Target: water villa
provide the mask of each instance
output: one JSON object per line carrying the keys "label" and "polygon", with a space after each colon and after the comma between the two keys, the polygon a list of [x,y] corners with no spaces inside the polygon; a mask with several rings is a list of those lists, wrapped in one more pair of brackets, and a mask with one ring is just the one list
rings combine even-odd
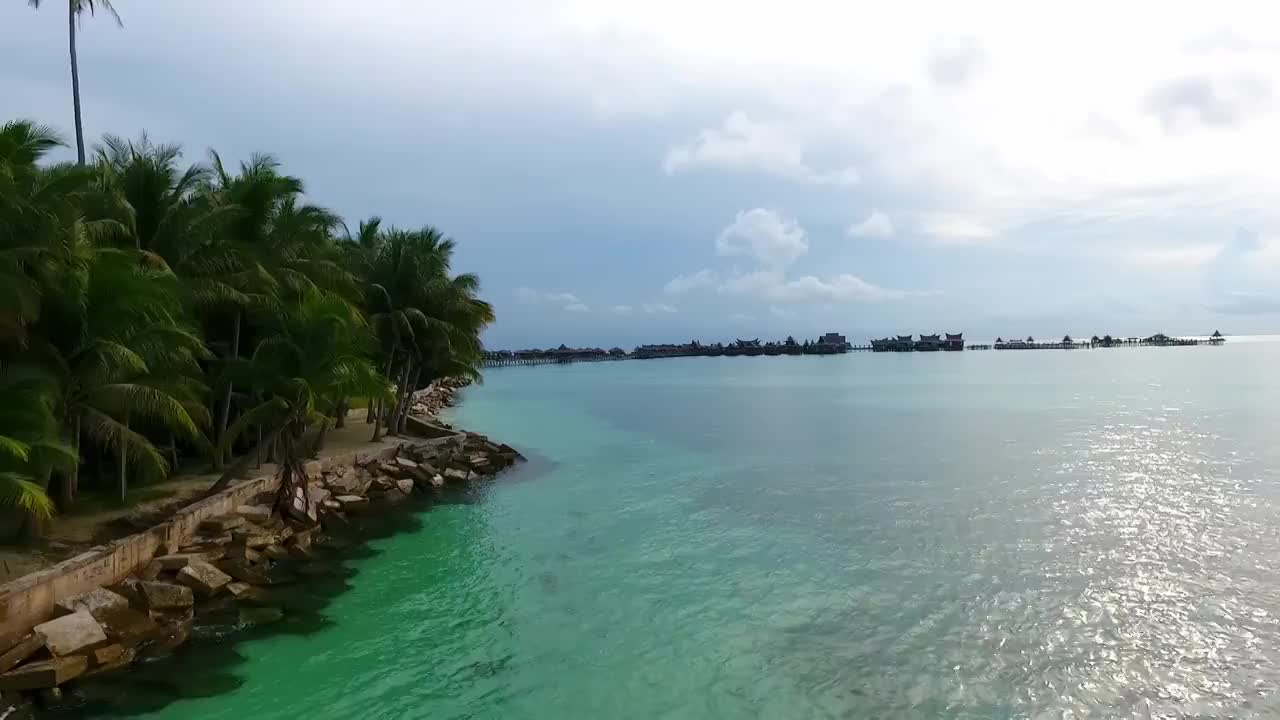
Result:
{"label": "water villa", "polygon": [[938,334],[921,334],[919,340],[914,340],[912,335],[899,335],[893,338],[872,339],[869,349],[875,352],[920,352],[949,351],[963,351],[965,347],[963,333],[952,334],[947,332],[944,339]]}

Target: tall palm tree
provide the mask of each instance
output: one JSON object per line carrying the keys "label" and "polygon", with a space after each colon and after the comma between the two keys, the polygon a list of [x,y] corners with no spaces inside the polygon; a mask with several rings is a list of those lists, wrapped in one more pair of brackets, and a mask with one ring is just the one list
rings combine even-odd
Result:
{"label": "tall palm tree", "polygon": [[[82,121],[76,36],[78,23],[86,9],[91,16],[96,15],[96,10],[100,7],[114,18],[118,26],[123,27],[122,20],[112,4],[111,0],[68,0],[68,25],[70,58],[78,164],[84,165],[86,160]],[[42,0],[29,0],[30,7],[39,9]]]}
{"label": "tall palm tree", "polygon": [[[53,516],[55,506],[45,491],[49,470],[67,470],[79,461],[75,451],[60,440],[54,411],[55,389],[52,380],[41,368],[29,364],[9,362],[0,368],[0,517],[14,512],[40,521]],[[0,526],[17,533],[23,522],[0,522]],[[12,535],[8,532],[0,532],[0,540]]]}

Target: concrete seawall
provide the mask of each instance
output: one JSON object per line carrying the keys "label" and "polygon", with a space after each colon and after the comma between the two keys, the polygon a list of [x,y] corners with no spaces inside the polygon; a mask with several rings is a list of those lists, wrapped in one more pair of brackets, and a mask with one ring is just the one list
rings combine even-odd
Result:
{"label": "concrete seawall", "polygon": [[[149,529],[92,549],[44,570],[29,574],[0,586],[0,646],[6,646],[3,639],[23,635],[34,626],[53,617],[55,603],[62,599],[103,586],[119,582],[134,573],[156,556],[175,552],[191,538],[202,521],[234,512],[238,506],[248,504],[257,495],[276,490],[279,478],[273,473],[241,482],[213,496],[199,500],[176,512],[170,520]],[[396,455],[396,447],[334,456],[318,461],[322,469],[347,465],[372,458],[389,459]],[[449,435],[426,441],[430,444],[447,444],[461,435]]]}

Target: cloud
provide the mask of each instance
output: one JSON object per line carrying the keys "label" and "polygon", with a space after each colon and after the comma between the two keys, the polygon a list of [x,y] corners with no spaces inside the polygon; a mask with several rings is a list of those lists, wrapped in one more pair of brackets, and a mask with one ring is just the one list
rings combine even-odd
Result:
{"label": "cloud", "polygon": [[879,210],[873,210],[865,219],[850,226],[847,231],[848,235],[852,237],[885,238],[893,236],[894,228],[892,221],[886,214]]}
{"label": "cloud", "polygon": [[754,122],[743,111],[734,111],[724,121],[721,127],[702,130],[692,142],[671,147],[663,158],[662,168],[669,175],[684,171],[709,169],[760,172],[791,180],[818,184],[851,185],[860,182],[860,174],[851,166],[829,171],[817,171],[805,161],[805,145],[794,133],[777,126]]}
{"label": "cloud", "polygon": [[1117,260],[1131,265],[1139,269],[1158,272],[1170,272],[1198,270],[1205,267],[1217,257],[1220,251],[1220,245],[1195,245],[1186,247],[1148,248],[1139,248],[1123,251],[1117,255],[1111,255]]}
{"label": "cloud", "polygon": [[642,312],[649,314],[673,314],[678,312],[678,309],[673,306],[663,303],[646,303],[641,305]]}
{"label": "cloud", "polygon": [[621,315],[631,314],[633,311],[633,307],[629,305],[615,305],[610,307],[610,312]]}
{"label": "cloud", "polygon": [[586,313],[590,310],[587,305],[580,303],[572,303],[563,307],[566,312],[579,313]]}
{"label": "cloud", "polygon": [[716,287],[719,283],[719,275],[716,271],[709,269],[703,269],[688,275],[679,275],[664,285],[664,292],[673,295],[680,295],[695,290]]}
{"label": "cloud", "polygon": [[967,84],[981,68],[985,60],[985,53],[973,38],[951,38],[935,42],[930,52],[928,64],[929,75],[934,84],[948,86],[959,86]]}
{"label": "cloud", "polygon": [[739,213],[732,224],[722,230],[716,241],[717,254],[724,256],[748,256],[767,266],[780,267],[791,264],[794,260],[808,252],[809,246],[805,231],[795,220],[784,217],[772,210],[757,208]]}
{"label": "cloud", "polygon": [[775,306],[770,306],[769,311],[772,316],[778,318],[789,318],[794,317],[796,313],[792,310],[788,310]]}
{"label": "cloud", "polygon": [[581,302],[576,295],[566,292],[541,292],[526,286],[520,286],[515,289],[515,295],[518,301],[525,304],[549,303],[556,304],[574,304]]}
{"label": "cloud", "polygon": [[1234,127],[1246,121],[1270,100],[1272,92],[1269,82],[1254,74],[1243,73],[1224,77],[1212,77],[1203,75],[1182,77],[1167,82],[1154,89],[1147,97],[1144,106],[1147,111],[1157,117],[1167,131],[1177,131],[1197,126],[1212,127]]}
{"label": "cloud", "polygon": [[788,279],[783,272],[773,270],[760,270],[755,272],[707,275],[705,280],[695,285],[681,284],[685,291],[708,289],[722,295],[754,299],[764,302],[789,304],[822,303],[876,303],[913,297],[924,297],[939,294],[934,291],[908,291],[884,288],[850,273],[842,273],[826,278],[809,275]]}
{"label": "cloud", "polygon": [[942,214],[927,218],[921,227],[926,236],[942,244],[971,244],[987,242],[996,239],[999,233],[986,222],[980,218],[961,215]]}
{"label": "cloud", "polygon": [[730,321],[739,323],[752,322],[756,320],[754,315],[742,313],[734,313],[727,316]]}

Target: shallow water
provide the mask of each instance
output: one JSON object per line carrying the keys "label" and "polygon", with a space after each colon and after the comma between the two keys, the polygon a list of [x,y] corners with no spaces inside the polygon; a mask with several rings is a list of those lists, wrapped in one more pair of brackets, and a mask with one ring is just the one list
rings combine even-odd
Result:
{"label": "shallow water", "polygon": [[362,556],[346,561],[354,578],[333,580],[321,600],[250,640],[200,643],[130,676],[114,702],[91,706],[93,717],[202,718],[407,718],[1248,717],[1280,712],[1280,549],[1277,477],[1280,472],[1280,343],[1231,343],[1225,347],[776,358],[703,358],[495,370],[466,396],[455,420],[524,449],[534,461],[467,499],[387,522]]}

